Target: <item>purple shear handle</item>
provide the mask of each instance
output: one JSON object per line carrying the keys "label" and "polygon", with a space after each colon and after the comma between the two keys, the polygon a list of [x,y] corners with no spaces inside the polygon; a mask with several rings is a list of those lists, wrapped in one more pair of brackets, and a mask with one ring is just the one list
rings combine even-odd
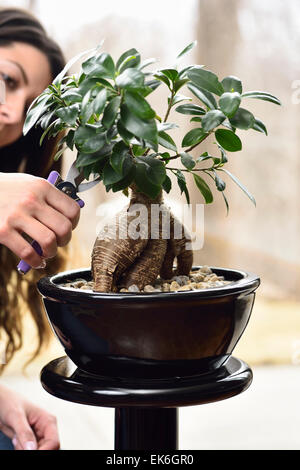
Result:
{"label": "purple shear handle", "polygon": [[[26,274],[31,270],[31,266],[23,260],[21,260],[18,265],[17,269],[20,274]],[[54,185],[57,181],[61,178],[59,173],[55,171],[52,171],[49,175],[47,179],[47,181]],[[31,245],[38,254],[38,255],[42,256],[43,252],[38,242],[36,241],[32,241]],[[80,208],[84,207],[84,203],[82,200],[78,199],[75,201],[79,204]]]}

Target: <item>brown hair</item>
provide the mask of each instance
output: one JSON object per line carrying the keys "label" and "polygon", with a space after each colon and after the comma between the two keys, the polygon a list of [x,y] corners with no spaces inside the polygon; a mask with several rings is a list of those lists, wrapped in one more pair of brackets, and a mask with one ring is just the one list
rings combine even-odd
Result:
{"label": "brown hair", "polygon": [[[40,296],[37,290],[36,284],[40,277],[53,274],[65,268],[67,259],[67,248],[59,248],[57,256],[47,261],[47,268],[42,271],[32,270],[24,277],[17,273],[16,268],[19,261],[16,255],[4,246],[0,244],[0,340],[6,344],[6,364],[11,360],[15,352],[23,346],[23,314],[24,302],[29,311],[36,326],[38,339],[36,349],[31,360],[37,356],[43,344],[47,344],[47,340],[50,336],[50,330],[46,321]],[[48,57],[53,80],[66,64],[60,48],[47,34],[45,30],[36,18],[29,13],[19,9],[0,9],[0,45],[4,46],[17,42],[28,43],[41,51]],[[51,170],[61,171],[61,161],[53,163],[53,156],[56,146],[56,139],[46,140],[40,148],[39,144],[41,129],[32,129],[26,137],[22,136],[14,143],[0,150],[0,172],[15,172],[19,171],[41,177],[47,177]],[[5,365],[0,365],[1,372]]]}

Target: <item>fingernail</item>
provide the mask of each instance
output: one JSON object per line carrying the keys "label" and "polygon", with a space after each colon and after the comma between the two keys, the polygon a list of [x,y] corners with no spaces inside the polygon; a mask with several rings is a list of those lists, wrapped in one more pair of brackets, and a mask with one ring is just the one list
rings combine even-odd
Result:
{"label": "fingernail", "polygon": [[43,260],[41,265],[34,269],[44,269],[46,266],[46,262],[47,261]]}
{"label": "fingernail", "polygon": [[25,450],[36,450],[37,448],[36,443],[32,441],[27,441],[29,442],[26,442],[25,446]]}
{"label": "fingernail", "polygon": [[13,437],[12,442],[15,447],[17,444],[17,438],[15,437]]}

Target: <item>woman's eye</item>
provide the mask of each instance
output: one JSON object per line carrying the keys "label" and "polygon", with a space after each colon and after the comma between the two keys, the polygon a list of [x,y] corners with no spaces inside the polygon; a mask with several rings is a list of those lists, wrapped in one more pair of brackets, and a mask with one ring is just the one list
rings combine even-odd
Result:
{"label": "woman's eye", "polygon": [[10,90],[14,90],[16,89],[18,85],[17,81],[8,75],[4,73],[2,73],[0,74],[2,78],[5,83],[7,88]]}

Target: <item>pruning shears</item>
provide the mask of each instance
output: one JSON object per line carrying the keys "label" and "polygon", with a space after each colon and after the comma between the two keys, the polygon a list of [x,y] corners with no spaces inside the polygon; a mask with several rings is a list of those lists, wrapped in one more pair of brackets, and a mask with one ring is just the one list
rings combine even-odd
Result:
{"label": "pruning shears", "polygon": [[[69,170],[65,179],[63,180],[60,175],[57,171],[53,171],[48,175],[47,181],[54,185],[58,189],[66,194],[77,202],[80,208],[84,208],[84,201],[79,198],[77,194],[78,192],[82,192],[92,188],[94,186],[100,182],[101,178],[100,176],[91,181],[85,183],[81,183],[85,178],[83,171],[79,171],[76,165],[76,161],[74,161]],[[31,270],[31,266],[23,260],[21,260],[17,267],[18,272],[21,274],[26,274]],[[32,246],[41,257],[43,254],[42,250],[40,246],[37,241],[33,240],[31,243]]]}

